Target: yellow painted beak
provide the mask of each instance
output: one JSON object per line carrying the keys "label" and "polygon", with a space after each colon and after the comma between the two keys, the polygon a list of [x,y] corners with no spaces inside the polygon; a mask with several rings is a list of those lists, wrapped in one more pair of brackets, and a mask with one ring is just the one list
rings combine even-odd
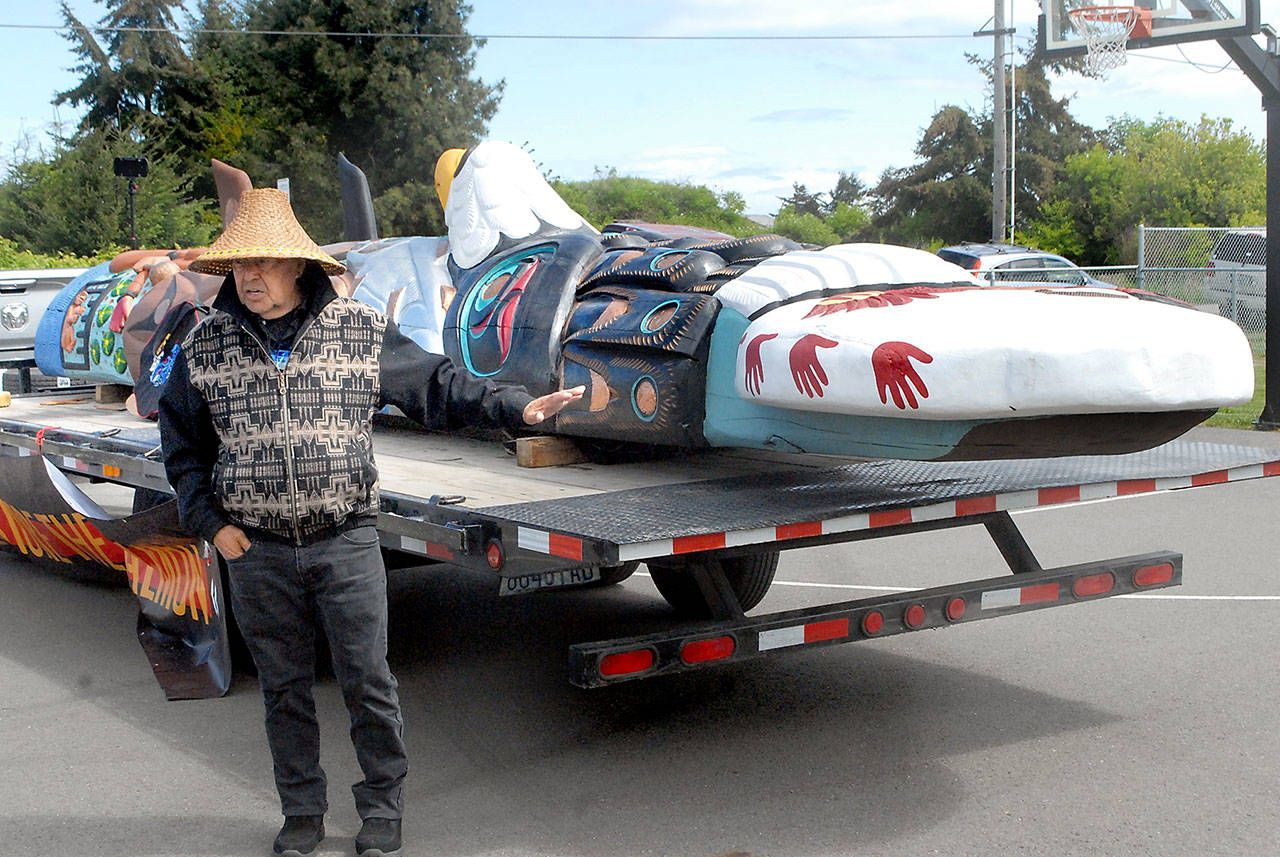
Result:
{"label": "yellow painted beak", "polygon": [[456,173],[459,164],[465,153],[463,149],[454,148],[445,151],[439,158],[435,167],[434,176],[435,187],[442,209],[446,207],[452,180]]}

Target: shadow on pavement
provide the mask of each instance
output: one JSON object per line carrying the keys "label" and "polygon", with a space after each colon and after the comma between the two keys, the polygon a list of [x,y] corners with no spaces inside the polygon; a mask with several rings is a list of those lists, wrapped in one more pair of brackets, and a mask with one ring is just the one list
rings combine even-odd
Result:
{"label": "shadow on pavement", "polygon": [[[499,598],[492,580],[439,566],[391,573],[391,662],[400,682],[411,762],[405,830],[414,854],[710,857],[736,850],[756,855],[849,854],[926,831],[950,816],[965,797],[953,760],[980,748],[1016,743],[1108,723],[1112,714],[941,663],[901,654],[908,646],[862,644],[801,653],[584,692],[567,684],[568,644],[646,631],[670,615],[643,577],[609,589]],[[203,777],[240,784],[250,806],[270,806],[273,799],[255,681],[241,677],[226,699],[166,704],[132,636],[133,606],[130,592],[103,589],[48,575],[25,563],[0,559],[0,637],[5,657],[183,755],[191,772],[171,787],[191,790],[197,806]],[[6,840],[33,844],[35,853],[71,850],[107,855],[268,853],[276,817],[148,816],[128,811],[128,801],[147,802],[142,794],[123,797],[122,814],[109,818],[7,817]],[[333,820],[323,854],[357,827],[345,785],[359,778],[347,743],[345,710],[331,678],[318,691]],[[145,755],[135,760],[140,771],[152,764]]]}

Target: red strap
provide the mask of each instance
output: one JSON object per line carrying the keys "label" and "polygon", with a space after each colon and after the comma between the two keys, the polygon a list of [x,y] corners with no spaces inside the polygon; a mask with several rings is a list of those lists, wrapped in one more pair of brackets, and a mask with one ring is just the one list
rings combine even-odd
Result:
{"label": "red strap", "polygon": [[54,426],[45,426],[37,431],[35,438],[38,452],[41,449],[44,443],[44,436],[46,432],[52,430],[56,431],[60,427]]}

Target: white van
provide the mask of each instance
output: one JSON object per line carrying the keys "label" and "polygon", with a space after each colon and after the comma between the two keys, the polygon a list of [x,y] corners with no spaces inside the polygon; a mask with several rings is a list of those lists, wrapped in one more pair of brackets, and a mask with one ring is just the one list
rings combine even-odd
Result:
{"label": "white van", "polygon": [[1239,228],[1224,232],[1211,251],[1204,286],[1204,301],[1217,303],[1222,315],[1242,322],[1256,318],[1265,313],[1266,293],[1266,228]]}

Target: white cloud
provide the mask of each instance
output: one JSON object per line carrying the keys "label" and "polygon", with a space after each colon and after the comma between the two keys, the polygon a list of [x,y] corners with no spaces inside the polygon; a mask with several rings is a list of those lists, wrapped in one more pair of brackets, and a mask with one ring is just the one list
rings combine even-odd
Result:
{"label": "white cloud", "polygon": [[825,122],[836,121],[856,116],[856,111],[839,108],[793,108],[750,117],[749,121],[758,122]]}

